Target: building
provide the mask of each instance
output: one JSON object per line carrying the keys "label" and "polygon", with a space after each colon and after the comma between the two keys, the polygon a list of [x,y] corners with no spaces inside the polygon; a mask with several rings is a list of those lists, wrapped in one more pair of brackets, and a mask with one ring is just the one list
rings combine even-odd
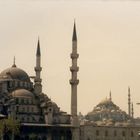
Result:
{"label": "building", "polygon": [[[66,112],[60,110],[60,107],[50,99],[47,95],[43,93],[42,88],[41,69],[42,71],[41,62],[41,55],[40,44],[39,39],[37,45],[36,57],[35,76],[30,76],[23,70],[18,67],[15,62],[15,58],[12,66],[4,70],[0,73],[0,119],[11,117],[12,118],[19,121],[21,125],[20,130],[20,135],[15,135],[15,140],[29,140],[33,139],[40,140],[140,140],[139,134],[140,132],[140,123],[138,123],[140,119],[134,119],[133,103],[131,103],[130,92],[130,88],[128,88],[128,114],[124,111],[123,111],[112,101],[111,92],[110,93],[110,99],[107,98],[99,103],[91,112],[84,116],[81,113],[78,117],[77,112],[77,86],[79,82],[77,75],[79,68],[77,65],[77,60],[79,56],[77,52],[77,41],[76,26],[74,22],[73,34],[72,39],[72,52],[70,56],[72,60],[72,66],[70,67],[71,75],[70,83],[71,87],[71,114],[67,114]],[[10,133],[4,135],[4,140],[10,140]],[[33,78],[33,82],[32,83],[31,78]]]}
{"label": "building", "polygon": [[139,140],[140,138],[139,131],[140,133],[140,126],[137,119],[134,119],[133,116],[134,112],[133,111],[133,105],[131,109],[130,106],[130,100],[131,102],[130,95],[130,88],[128,88],[128,114],[124,111],[122,111],[112,100],[111,95],[110,93],[110,98],[107,98],[103,100],[96,106],[95,106],[91,112],[87,113],[88,114],[84,116],[81,114],[80,113],[79,118],[81,123],[80,127],[81,135],[80,139],[83,140]]}
{"label": "building", "polygon": [[[77,51],[77,43],[76,28],[74,23],[73,35],[72,42],[73,42],[72,49],[71,57],[72,61],[72,65],[70,69],[72,74],[72,77],[70,81],[71,86],[72,90],[71,115],[63,111],[61,111],[57,104],[52,101],[47,95],[43,93],[42,88],[41,69],[42,71],[41,62],[41,56],[40,43],[38,39],[36,55],[36,65],[34,69],[35,71],[35,76],[30,76],[23,70],[19,68],[15,63],[15,58],[12,66],[4,70],[0,73],[0,114],[1,118],[6,117],[11,117],[16,120],[20,122],[21,126],[20,131],[20,136],[16,136],[15,140],[16,139],[20,139],[25,140],[31,139],[31,136],[35,135],[36,139],[43,140],[54,140],[58,139],[71,140],[71,139],[75,140],[79,140],[79,126],[77,112],[77,86],[78,82],[77,78],[77,73],[78,69],[77,64],[77,60],[78,56]],[[7,134],[5,137],[6,140],[11,139]],[[32,83],[31,78],[35,79]]]}

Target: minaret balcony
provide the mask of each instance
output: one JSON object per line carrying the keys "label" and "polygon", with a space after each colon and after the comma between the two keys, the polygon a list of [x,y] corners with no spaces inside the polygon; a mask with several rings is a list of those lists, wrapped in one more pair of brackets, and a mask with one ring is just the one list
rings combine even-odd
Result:
{"label": "minaret balcony", "polygon": [[79,81],[78,79],[73,80],[72,78],[70,81],[71,86],[72,85],[78,85]]}
{"label": "minaret balcony", "polygon": [[42,79],[38,78],[36,78],[34,79],[35,83],[41,83],[42,81]]}
{"label": "minaret balcony", "polygon": [[79,54],[75,53],[77,54],[73,53],[70,53],[72,54],[70,55],[72,59],[80,57],[79,56]]}
{"label": "minaret balcony", "polygon": [[75,66],[71,66],[70,69],[71,72],[75,71],[75,72],[79,71],[79,67]]}
{"label": "minaret balcony", "polygon": [[42,69],[42,67],[35,67],[35,69],[34,67],[35,71],[41,71]]}

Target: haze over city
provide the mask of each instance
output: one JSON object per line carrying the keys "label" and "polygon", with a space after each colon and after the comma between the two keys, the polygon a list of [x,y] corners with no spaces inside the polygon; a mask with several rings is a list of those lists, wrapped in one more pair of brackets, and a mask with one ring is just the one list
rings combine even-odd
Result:
{"label": "haze over city", "polygon": [[78,111],[84,114],[92,110],[94,106],[98,104],[102,100],[109,96],[110,89],[112,93],[112,100],[123,110],[127,112],[128,104],[128,87],[130,85],[132,101],[134,104],[134,113],[135,117],[139,117],[140,106],[135,104],[140,101],[140,24],[140,1],[91,1],[93,0],[86,1],[82,0],[76,1],[68,1],[31,0],[27,1],[17,0],[1,0],[0,3],[0,50],[1,48],[0,55],[0,71],[12,66],[14,55],[16,58],[16,63],[17,67],[21,68],[31,75],[35,75],[34,70],[37,41],[39,36],[41,46],[42,64],[43,69],[42,73],[43,85],[43,91],[66,112],[70,112],[70,105],[71,91],[69,81],[71,74],[69,68],[71,65],[70,55],[72,46],[72,33],[74,18],[76,21],[78,44],[78,51],[79,55],[78,64],[79,68],[78,77],[80,81],[78,88]]}

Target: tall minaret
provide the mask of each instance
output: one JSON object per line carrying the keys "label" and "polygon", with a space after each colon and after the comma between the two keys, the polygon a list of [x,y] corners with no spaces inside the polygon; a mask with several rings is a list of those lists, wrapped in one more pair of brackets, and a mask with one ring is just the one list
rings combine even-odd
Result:
{"label": "tall minaret", "polygon": [[79,69],[79,67],[77,65],[77,60],[79,56],[77,52],[77,41],[76,26],[74,21],[73,35],[72,40],[72,54],[71,52],[72,66],[70,68],[71,74],[71,78],[70,82],[71,86],[71,110],[72,120],[72,124],[74,128],[72,134],[72,140],[79,140],[79,123],[77,113],[77,86],[79,82],[79,80],[77,78],[77,73]]}
{"label": "tall minaret", "polygon": [[130,91],[130,87],[128,87],[128,114],[131,118],[131,102]]}
{"label": "tall minaret", "polygon": [[133,102],[132,103],[132,109],[131,107],[132,115],[131,113],[133,119],[134,117],[134,113]]}
{"label": "tall minaret", "polygon": [[77,59],[79,55],[77,53],[77,39],[76,30],[76,26],[74,22],[73,34],[72,41],[72,54],[71,52],[72,66],[70,67],[71,75],[72,77],[70,81],[71,87],[71,114],[73,119],[75,119],[77,116],[77,86],[79,82],[79,80],[77,78],[77,73],[79,69],[77,66]]}
{"label": "tall minaret", "polygon": [[41,58],[40,47],[40,43],[38,38],[37,50],[36,53],[36,65],[35,69],[36,75],[34,80],[35,84],[35,92],[36,94],[40,94],[42,91],[42,87],[41,80],[42,82],[41,75],[41,69],[42,71],[41,62]]}

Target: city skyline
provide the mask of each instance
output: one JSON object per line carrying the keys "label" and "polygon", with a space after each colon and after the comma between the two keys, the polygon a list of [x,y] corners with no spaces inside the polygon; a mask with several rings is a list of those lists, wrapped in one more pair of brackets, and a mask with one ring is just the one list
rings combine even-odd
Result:
{"label": "city skyline", "polygon": [[69,81],[71,74],[69,68],[71,65],[70,55],[72,47],[72,36],[74,19],[76,19],[77,34],[78,42],[78,51],[79,55],[78,64],[79,68],[78,77],[79,81],[78,90],[78,111],[85,114],[92,110],[101,100],[109,96],[110,89],[112,93],[112,100],[123,110],[128,111],[128,85],[131,89],[131,98],[134,104],[134,116],[140,116],[139,111],[140,107],[135,104],[140,101],[140,90],[139,86],[140,82],[140,43],[139,39],[140,31],[140,21],[138,18],[140,15],[139,2],[126,1],[122,2],[114,1],[102,2],[104,1],[78,1],[74,2],[62,1],[28,1],[17,1],[13,0],[11,1],[1,1],[0,6],[1,28],[0,26],[1,50],[0,64],[1,63],[0,71],[12,66],[14,55],[16,58],[16,66],[24,70],[32,76],[36,74],[34,73],[35,61],[35,56],[38,37],[39,35],[42,58],[42,65],[43,69],[42,73],[43,85],[43,92],[48,95],[51,99],[57,103],[62,110],[70,113],[70,107],[71,91]]}

